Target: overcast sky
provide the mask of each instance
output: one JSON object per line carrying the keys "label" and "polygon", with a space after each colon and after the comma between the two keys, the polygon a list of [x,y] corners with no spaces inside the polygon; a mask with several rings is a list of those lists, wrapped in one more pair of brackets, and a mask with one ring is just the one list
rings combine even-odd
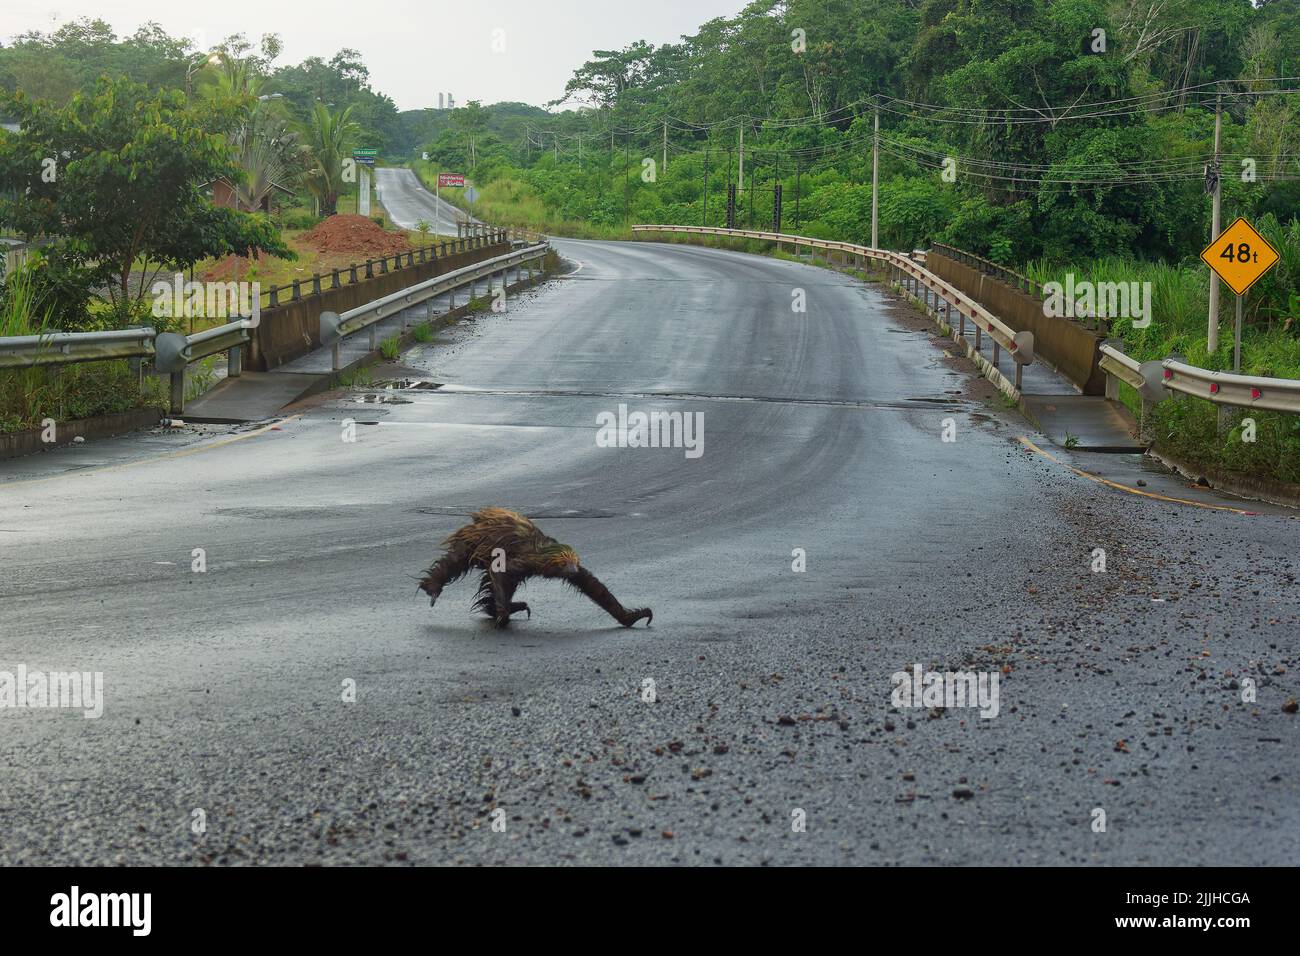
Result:
{"label": "overcast sky", "polygon": [[[148,0],[0,0],[0,37],[7,43],[14,35],[34,29],[46,32],[65,22],[85,16],[102,18],[123,36],[149,20],[157,21],[170,35],[196,37],[206,49],[232,33],[243,32],[252,40],[267,32],[280,33],[285,45],[278,64],[296,63],[314,54],[327,60],[343,46],[358,49],[370,71],[372,87],[392,97],[401,110],[437,105],[438,92],[451,93],[459,105],[476,98],[484,102],[519,101],[539,105],[559,97],[573,70],[587,60],[594,49],[618,49],[642,38],[656,45],[674,41],[716,16],[735,15],[746,0],[374,0],[370,2],[331,0],[227,0],[210,4],[189,0],[176,3]],[[495,30],[503,31],[504,53],[492,53]]]}

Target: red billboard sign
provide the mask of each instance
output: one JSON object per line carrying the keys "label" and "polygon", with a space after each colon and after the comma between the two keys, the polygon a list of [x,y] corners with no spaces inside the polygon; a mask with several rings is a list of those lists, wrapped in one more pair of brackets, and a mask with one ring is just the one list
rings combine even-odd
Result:
{"label": "red billboard sign", "polygon": [[439,173],[438,178],[438,183],[439,187],[465,187],[465,176],[462,174],[446,173]]}

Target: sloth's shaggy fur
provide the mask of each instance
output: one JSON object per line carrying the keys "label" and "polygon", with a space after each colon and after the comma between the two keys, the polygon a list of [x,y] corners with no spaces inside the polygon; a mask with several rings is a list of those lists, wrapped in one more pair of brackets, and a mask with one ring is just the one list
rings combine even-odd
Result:
{"label": "sloth's shaggy fur", "polygon": [[573,549],[545,535],[530,519],[513,511],[493,507],[472,513],[472,521],[449,536],[444,543],[445,553],[428,569],[419,586],[435,604],[444,587],[476,569],[483,571],[473,607],[493,619],[497,627],[506,628],[513,613],[532,613],[526,603],[513,601],[515,590],[531,577],[555,578],[564,581],[587,596],[627,628],[644,619],[649,624],[654,616],[649,608],[627,610],[592,573],[581,567],[578,555]]}

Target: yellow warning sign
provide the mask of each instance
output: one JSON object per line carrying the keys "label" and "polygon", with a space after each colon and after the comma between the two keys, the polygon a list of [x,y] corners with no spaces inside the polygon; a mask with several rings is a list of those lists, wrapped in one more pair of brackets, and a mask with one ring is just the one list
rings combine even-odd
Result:
{"label": "yellow warning sign", "polygon": [[1201,258],[1237,295],[1242,295],[1262,276],[1279,261],[1279,253],[1243,218],[1238,218],[1213,241],[1201,254]]}

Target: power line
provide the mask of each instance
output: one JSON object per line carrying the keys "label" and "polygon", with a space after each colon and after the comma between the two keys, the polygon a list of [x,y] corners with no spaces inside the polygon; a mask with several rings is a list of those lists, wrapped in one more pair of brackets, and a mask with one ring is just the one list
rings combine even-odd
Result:
{"label": "power line", "polygon": [[[710,122],[690,122],[667,112],[661,118],[633,128],[607,127],[603,133],[635,134],[657,129],[665,122],[677,131],[704,132],[731,129],[743,123],[773,129],[795,127],[814,123],[828,125],[861,108],[878,108],[887,113],[913,120],[961,125],[1016,125],[1069,122],[1143,115],[1188,107],[1207,105],[1211,95],[1243,99],[1300,92],[1300,76],[1283,76],[1241,80],[1218,80],[1157,92],[1107,100],[1061,105],[998,107],[933,104],[878,93],[835,109],[798,117],[778,117],[738,114]],[[1273,84],[1265,88],[1249,88],[1258,84]],[[544,130],[545,135],[554,135],[556,131]],[[1233,89],[1237,83],[1246,88]],[[579,134],[563,133],[571,137]]]}

